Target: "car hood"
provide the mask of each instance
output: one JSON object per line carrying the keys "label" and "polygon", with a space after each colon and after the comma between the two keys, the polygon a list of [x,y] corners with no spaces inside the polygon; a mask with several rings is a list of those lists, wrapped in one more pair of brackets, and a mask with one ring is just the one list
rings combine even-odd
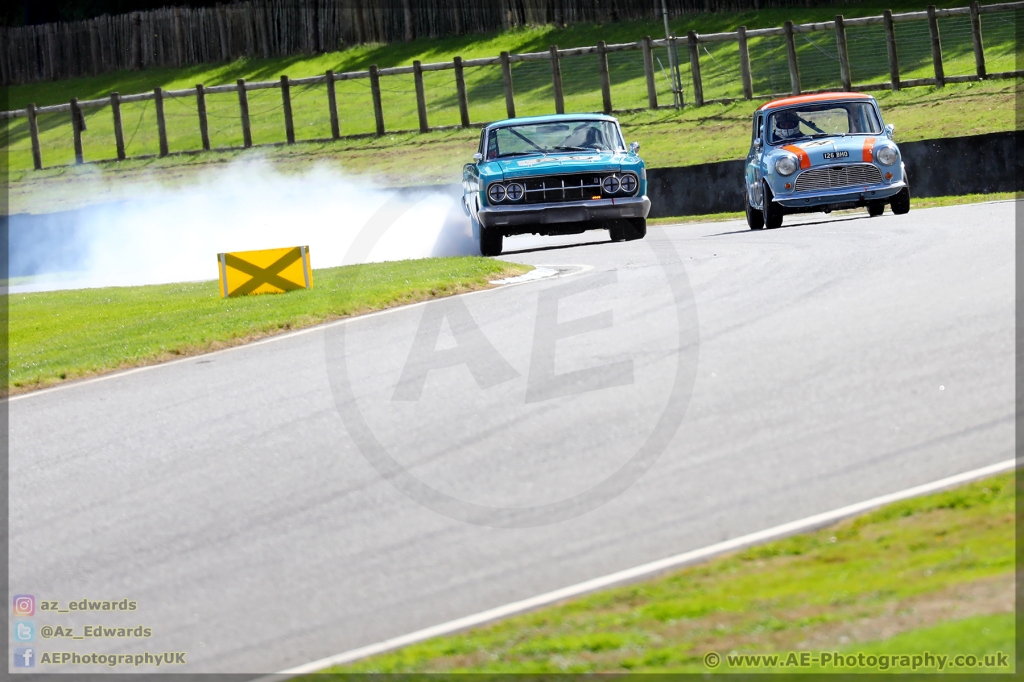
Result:
{"label": "car hood", "polygon": [[505,179],[532,177],[555,174],[564,174],[578,172],[619,172],[623,165],[635,166],[637,157],[621,152],[573,152],[573,153],[541,155],[526,157],[516,157],[492,161],[491,163],[497,165]]}
{"label": "car hood", "polygon": [[[811,166],[869,162],[873,160],[872,151],[874,147],[889,141],[885,134],[876,135],[858,135],[829,137],[810,140],[803,140],[787,145],[781,145],[775,148],[773,156],[786,152],[796,153],[798,157],[805,153]],[[833,158],[825,158],[826,153],[839,153]],[[849,155],[844,156],[843,152]]]}

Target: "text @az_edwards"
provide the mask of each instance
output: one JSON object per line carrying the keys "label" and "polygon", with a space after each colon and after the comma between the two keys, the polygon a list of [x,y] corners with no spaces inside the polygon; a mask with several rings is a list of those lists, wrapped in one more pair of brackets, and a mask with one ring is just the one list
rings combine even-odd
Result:
{"label": "text @az_edwards", "polygon": [[113,654],[62,652],[45,652],[40,655],[39,665],[97,665],[111,667],[115,667],[123,665],[136,667],[147,666],[160,667],[164,665],[186,665],[186,652],[166,652],[154,654],[147,652],[139,654]]}
{"label": "text @az_edwards", "polygon": [[62,613],[81,612],[132,612],[138,609],[137,601],[128,599],[114,600],[96,600],[83,598],[81,599],[68,601],[66,605],[62,607],[59,600],[39,600],[39,611]]}
{"label": "text @az_edwards", "polygon": [[140,625],[132,627],[111,627],[99,625],[87,625],[83,627],[81,632],[76,632],[74,627],[57,625],[58,626],[43,625],[39,631],[41,637],[45,639],[56,638],[81,639],[120,638],[124,639],[133,638],[151,638],[153,631],[151,627]]}

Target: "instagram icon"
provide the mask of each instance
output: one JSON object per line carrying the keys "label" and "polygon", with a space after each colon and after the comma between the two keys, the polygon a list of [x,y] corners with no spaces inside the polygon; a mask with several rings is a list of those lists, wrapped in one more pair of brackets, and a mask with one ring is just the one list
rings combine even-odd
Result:
{"label": "instagram icon", "polygon": [[34,615],[35,607],[35,600],[33,595],[15,595],[13,599],[13,610],[16,617],[30,616]]}

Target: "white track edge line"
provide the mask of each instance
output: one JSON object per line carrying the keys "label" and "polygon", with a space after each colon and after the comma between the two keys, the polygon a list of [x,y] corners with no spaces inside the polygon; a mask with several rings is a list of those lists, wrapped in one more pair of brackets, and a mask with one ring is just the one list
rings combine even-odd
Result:
{"label": "white track edge line", "polygon": [[[449,297],[440,297],[363,314],[317,324],[309,327],[273,335],[262,339],[208,352],[120,371],[116,371],[98,376],[19,394],[0,399],[0,404],[13,402],[127,376],[146,371],[178,364],[242,349],[281,341],[335,326],[416,307]],[[553,274],[518,282],[511,282],[488,288],[471,291],[455,295],[468,296],[585,273],[593,269],[593,265],[535,265],[534,268],[547,267],[561,268],[574,267],[580,269],[569,272],[557,271]]]}
{"label": "white track edge line", "polygon": [[252,682],[271,682],[316,672],[332,666],[350,662],[518,614],[601,589],[647,577],[719,554],[822,526],[888,504],[944,489],[1017,468],[1016,459],[1001,462],[822,513],[722,542],[641,565],[423,629],[404,635],[338,654],[256,679]]}

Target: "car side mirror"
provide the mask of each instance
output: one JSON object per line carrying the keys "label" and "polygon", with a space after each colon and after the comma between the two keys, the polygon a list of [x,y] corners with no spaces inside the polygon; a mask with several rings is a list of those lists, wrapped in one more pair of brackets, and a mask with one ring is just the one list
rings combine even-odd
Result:
{"label": "car side mirror", "polygon": [[754,140],[753,144],[755,149],[760,149],[762,146],[762,139],[759,137]]}
{"label": "car side mirror", "polygon": [[630,152],[634,154],[637,154],[640,148],[640,143],[635,141],[631,143],[630,142],[629,148]]}
{"label": "car side mirror", "polygon": [[887,124],[885,127],[885,131],[888,136],[888,137],[892,138],[894,133],[894,124]]}
{"label": "car side mirror", "polygon": [[473,155],[473,157],[476,163],[478,163],[483,160],[484,156],[480,153],[478,152]]}

